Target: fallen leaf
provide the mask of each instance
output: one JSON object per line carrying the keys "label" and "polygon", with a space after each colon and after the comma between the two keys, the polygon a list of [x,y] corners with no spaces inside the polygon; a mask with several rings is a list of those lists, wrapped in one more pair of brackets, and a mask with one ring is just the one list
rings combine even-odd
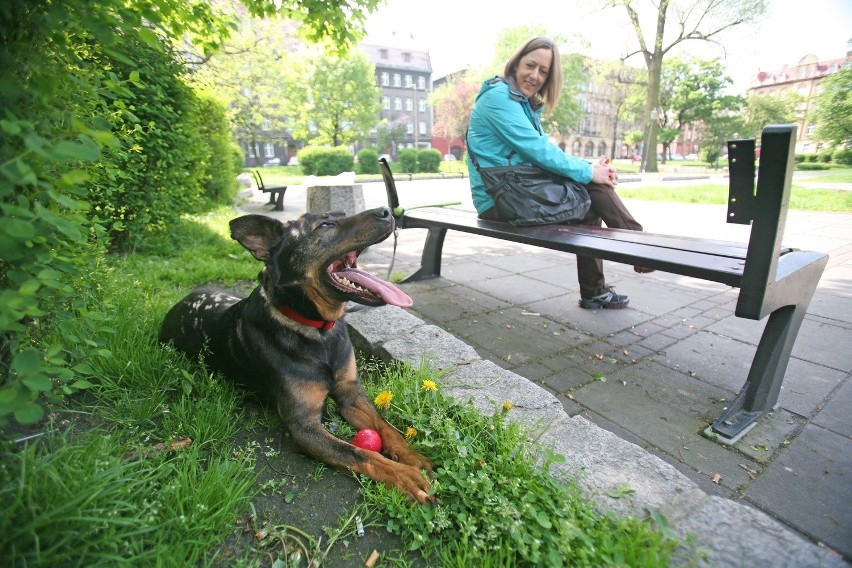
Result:
{"label": "fallen leaf", "polygon": [[717,473],[713,475],[712,480],[714,483],[719,484],[722,478],[721,474]]}
{"label": "fallen leaf", "polygon": [[597,353],[593,356],[599,360],[603,360],[604,358],[604,354],[602,353]]}

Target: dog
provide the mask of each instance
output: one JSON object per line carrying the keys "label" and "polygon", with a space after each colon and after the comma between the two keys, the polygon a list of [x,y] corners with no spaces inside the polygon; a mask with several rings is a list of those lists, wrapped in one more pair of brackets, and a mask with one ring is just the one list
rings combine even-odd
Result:
{"label": "dog", "polygon": [[[165,315],[159,338],[163,344],[171,343],[190,357],[202,357],[209,366],[271,401],[292,437],[295,449],[336,468],[352,470],[397,489],[420,504],[435,501],[429,493],[432,466],[428,459],[409,448],[403,436],[379,415],[359,383],[354,352],[343,317],[349,300],[368,306],[393,305],[410,308],[413,300],[395,286],[358,268],[358,255],[368,247],[386,239],[394,230],[394,218],[389,208],[383,207],[348,216],[337,214],[307,214],[287,223],[262,215],[246,215],[230,221],[231,236],[263,263],[258,286],[245,298],[209,287],[196,288]],[[358,448],[330,434],[321,423],[327,397],[334,399],[343,418],[357,430],[372,428],[380,434],[383,443],[382,454]]]}

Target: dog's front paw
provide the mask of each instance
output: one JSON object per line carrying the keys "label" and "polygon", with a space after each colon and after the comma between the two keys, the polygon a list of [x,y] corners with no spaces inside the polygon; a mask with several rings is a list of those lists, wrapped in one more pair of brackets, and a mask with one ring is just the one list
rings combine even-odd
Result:
{"label": "dog's front paw", "polygon": [[422,472],[422,469],[416,467],[403,464],[397,464],[399,471],[395,473],[396,481],[395,486],[409,498],[422,504],[435,503],[435,497],[430,495],[431,483]]}
{"label": "dog's front paw", "polygon": [[420,470],[426,470],[431,478],[433,471],[433,466],[429,460],[426,457],[419,453],[406,447],[399,448],[395,448],[395,452],[389,453],[389,458],[400,463],[412,466]]}

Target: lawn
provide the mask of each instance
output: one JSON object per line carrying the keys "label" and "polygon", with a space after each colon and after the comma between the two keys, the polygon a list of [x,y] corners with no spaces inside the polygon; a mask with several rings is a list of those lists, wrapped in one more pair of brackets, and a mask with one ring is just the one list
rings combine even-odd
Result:
{"label": "lawn", "polygon": [[[377,566],[430,566],[599,565],[666,566],[677,546],[660,517],[626,518],[602,513],[573,485],[557,481],[547,473],[548,465],[564,458],[541,451],[509,417],[510,404],[487,417],[443,395],[440,378],[423,369],[383,365],[361,354],[362,376],[370,397],[394,395],[382,413],[436,464],[437,506],[411,506],[398,492],[293,454],[279,436],[278,417],[219,377],[155,341],[161,318],[172,304],[196,284],[212,281],[245,290],[255,278],[259,267],[251,255],[227,237],[227,222],[234,212],[225,209],[184,221],[130,255],[104,257],[91,282],[80,282],[80,318],[56,332],[90,347],[85,369],[91,389],[50,406],[49,421],[30,429],[6,429],[0,461],[0,553],[11,565],[246,566],[306,566],[310,560],[330,566],[362,565],[373,548],[381,552]],[[332,410],[332,429],[345,440],[354,433]],[[356,536],[358,521],[367,528],[363,539]]]}

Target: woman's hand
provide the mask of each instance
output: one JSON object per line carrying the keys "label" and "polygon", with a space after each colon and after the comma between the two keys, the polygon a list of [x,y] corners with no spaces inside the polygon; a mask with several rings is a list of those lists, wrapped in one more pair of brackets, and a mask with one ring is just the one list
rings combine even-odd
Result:
{"label": "woman's hand", "polygon": [[614,189],[618,183],[618,176],[616,167],[610,165],[610,160],[604,156],[601,156],[597,162],[593,163],[593,173],[592,182],[606,185]]}

